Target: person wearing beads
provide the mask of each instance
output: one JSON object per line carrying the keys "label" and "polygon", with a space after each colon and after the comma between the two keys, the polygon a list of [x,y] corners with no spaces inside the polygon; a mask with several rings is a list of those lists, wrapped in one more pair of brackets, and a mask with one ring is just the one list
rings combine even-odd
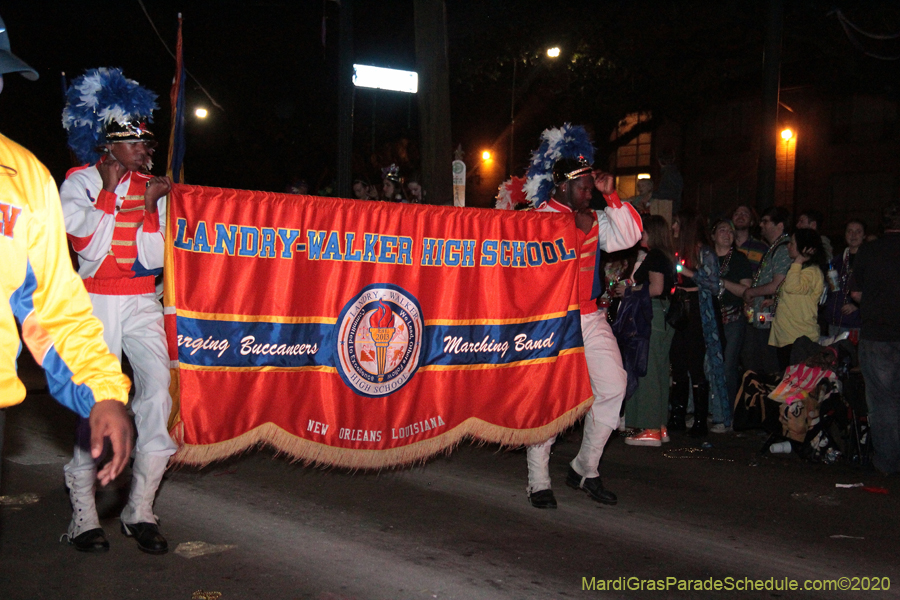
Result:
{"label": "person wearing beads", "polygon": [[859,306],[851,296],[849,288],[856,256],[866,237],[866,226],[864,222],[855,219],[848,222],[845,229],[845,240],[847,245],[836,265],[838,289],[831,289],[822,310],[824,316],[829,326],[828,335],[833,337],[845,332],[849,333],[851,339],[854,343],[858,341],[861,324],[861,316],[859,310]]}
{"label": "person wearing beads", "polygon": [[738,389],[738,368],[745,327],[742,294],[752,283],[753,268],[747,256],[736,247],[734,224],[730,221],[722,219],[716,222],[712,229],[713,246],[719,261],[719,276],[723,280],[719,299],[724,335],[724,365],[727,396],[712,404],[711,409],[713,424],[709,431],[715,433],[723,433],[729,431],[732,423],[733,405]]}
{"label": "person wearing beads", "polygon": [[720,402],[727,394],[725,385],[720,316],[717,302],[722,286],[717,260],[709,244],[705,219],[693,210],[684,209],[677,214],[672,230],[680,269],[675,287],[686,292],[689,318],[685,328],[675,332],[670,353],[673,385],[671,397],[672,409],[668,427],[676,431],[685,429],[685,414],[689,389],[693,391],[694,409],[694,420],[689,432],[692,437],[705,437],[708,433],[707,420],[711,398],[713,403]]}
{"label": "person wearing beads", "polygon": [[741,354],[741,362],[744,368],[759,373],[773,374],[779,372],[779,365],[775,348],[769,345],[769,334],[774,313],[774,298],[787,273],[792,261],[787,248],[790,238],[788,231],[789,213],[781,207],[772,207],[763,213],[760,223],[762,235],[769,246],[762,258],[751,285],[743,294],[748,321],[745,330],[745,336]]}
{"label": "person wearing beads", "polygon": [[768,244],[757,239],[751,235],[751,231],[757,226],[758,222],[755,211],[750,205],[739,204],[732,213],[731,218],[735,231],[735,247],[747,257],[751,265],[753,273],[757,271],[763,256],[768,248]]}

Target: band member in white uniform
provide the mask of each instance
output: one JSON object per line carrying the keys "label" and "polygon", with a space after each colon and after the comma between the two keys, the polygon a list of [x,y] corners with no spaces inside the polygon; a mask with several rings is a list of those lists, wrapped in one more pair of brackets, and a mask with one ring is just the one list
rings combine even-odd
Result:
{"label": "band member in white uniform", "polygon": [[[605,309],[599,310],[596,301],[598,286],[594,285],[599,251],[616,251],[632,247],[641,239],[641,219],[632,206],[621,202],[614,188],[612,176],[592,169],[593,149],[586,131],[580,127],[567,125],[560,129],[544,131],[542,145],[533,157],[524,189],[540,211],[570,213],[575,220],[582,249],[578,287],[584,348],[594,401],[586,416],[581,449],[569,466],[566,482],[571,487],[584,490],[591,498],[605,504],[616,504],[617,496],[603,487],[598,468],[606,442],[617,425],[627,381],[617,343],[607,320]],[[552,490],[549,472],[549,456],[555,437],[527,449],[529,502],[536,508],[556,508],[557,503]],[[589,209],[593,189],[603,193],[607,206],[601,213]]]}
{"label": "band member in white uniform", "polygon": [[[86,165],[69,171],[60,192],[67,233],[79,260],[79,272],[92,301],[94,314],[103,322],[105,342],[120,360],[124,350],[134,370],[135,395],[131,403],[137,432],[130,498],[120,517],[123,534],[136,539],[140,550],[154,555],[167,552],[167,542],[159,531],[152,505],[169,459],[177,448],[166,429],[172,402],[169,392],[170,377],[162,308],[156,293],[155,278],[163,268],[165,200],[172,184],[169,178],[149,175],[155,139],[148,126],[156,95],[124,77],[118,69],[93,69],[75,80],[69,90],[62,120],[69,134],[69,145]],[[96,465],[82,444],[88,424],[80,422],[73,460],[64,467],[74,512],[67,536],[78,551],[101,552],[109,545],[100,527],[94,500]],[[101,533],[86,540],[81,534],[95,529]]]}

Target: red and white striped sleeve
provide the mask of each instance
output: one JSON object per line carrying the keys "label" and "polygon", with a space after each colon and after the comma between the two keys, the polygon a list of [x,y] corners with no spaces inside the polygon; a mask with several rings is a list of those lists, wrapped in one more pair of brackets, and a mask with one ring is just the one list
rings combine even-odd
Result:
{"label": "red and white striped sleeve", "polygon": [[597,213],[599,224],[599,243],[602,250],[609,252],[613,252],[630,248],[640,241],[642,233],[642,221],[639,215],[631,205],[620,200],[617,193],[613,191],[610,195],[604,195],[608,206],[604,211]]}
{"label": "red and white striped sleeve", "polygon": [[109,253],[115,227],[116,194],[103,190],[100,175],[96,168],[94,166],[70,170],[60,190],[60,196],[67,235],[78,255],[89,261],[97,261],[102,259]]}

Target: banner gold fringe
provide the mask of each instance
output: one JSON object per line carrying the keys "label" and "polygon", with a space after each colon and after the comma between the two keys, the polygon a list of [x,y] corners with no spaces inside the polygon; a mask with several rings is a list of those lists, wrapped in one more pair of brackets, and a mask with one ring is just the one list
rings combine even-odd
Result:
{"label": "banner gold fringe", "polygon": [[172,405],[167,426],[170,431],[181,421],[180,414],[180,369],[176,369],[170,368],[170,383],[169,390],[172,401]]}
{"label": "banner gold fringe", "polygon": [[442,452],[448,454],[467,437],[488,443],[497,443],[505,447],[517,447],[531,445],[542,442],[571,426],[587,412],[594,400],[592,396],[584,402],[547,425],[532,429],[517,430],[490,424],[475,418],[470,418],[452,430],[438,436],[397,448],[370,450],[339,448],[300,438],[271,423],[267,423],[228,441],[205,445],[182,445],[170,461],[170,465],[188,465],[202,467],[214,462],[248,451],[256,446],[270,446],[279,453],[289,456],[292,462],[301,462],[307,465],[338,467],[352,469],[372,469],[376,470],[422,463]]}

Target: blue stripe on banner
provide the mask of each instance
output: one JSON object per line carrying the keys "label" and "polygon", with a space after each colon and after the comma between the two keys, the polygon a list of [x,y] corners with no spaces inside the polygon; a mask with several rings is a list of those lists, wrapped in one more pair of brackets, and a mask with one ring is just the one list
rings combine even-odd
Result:
{"label": "blue stripe on banner", "polygon": [[179,356],[180,363],[203,366],[240,367],[262,366],[284,367],[332,366],[334,325],[317,323],[303,324],[216,321],[177,317]]}
{"label": "blue stripe on banner", "polygon": [[558,356],[562,350],[583,346],[579,311],[575,310],[562,317],[527,323],[503,325],[430,326],[425,329],[425,346],[423,350],[423,365],[452,365],[507,364],[513,362]]}
{"label": "blue stripe on banner", "polygon": [[[297,324],[219,321],[178,317],[179,361],[184,364],[214,367],[283,367],[334,366],[335,325],[318,323]],[[424,332],[421,365],[457,365],[502,364],[558,356],[561,351],[583,346],[579,311],[575,310],[562,317],[527,323],[503,325],[427,326]]]}

